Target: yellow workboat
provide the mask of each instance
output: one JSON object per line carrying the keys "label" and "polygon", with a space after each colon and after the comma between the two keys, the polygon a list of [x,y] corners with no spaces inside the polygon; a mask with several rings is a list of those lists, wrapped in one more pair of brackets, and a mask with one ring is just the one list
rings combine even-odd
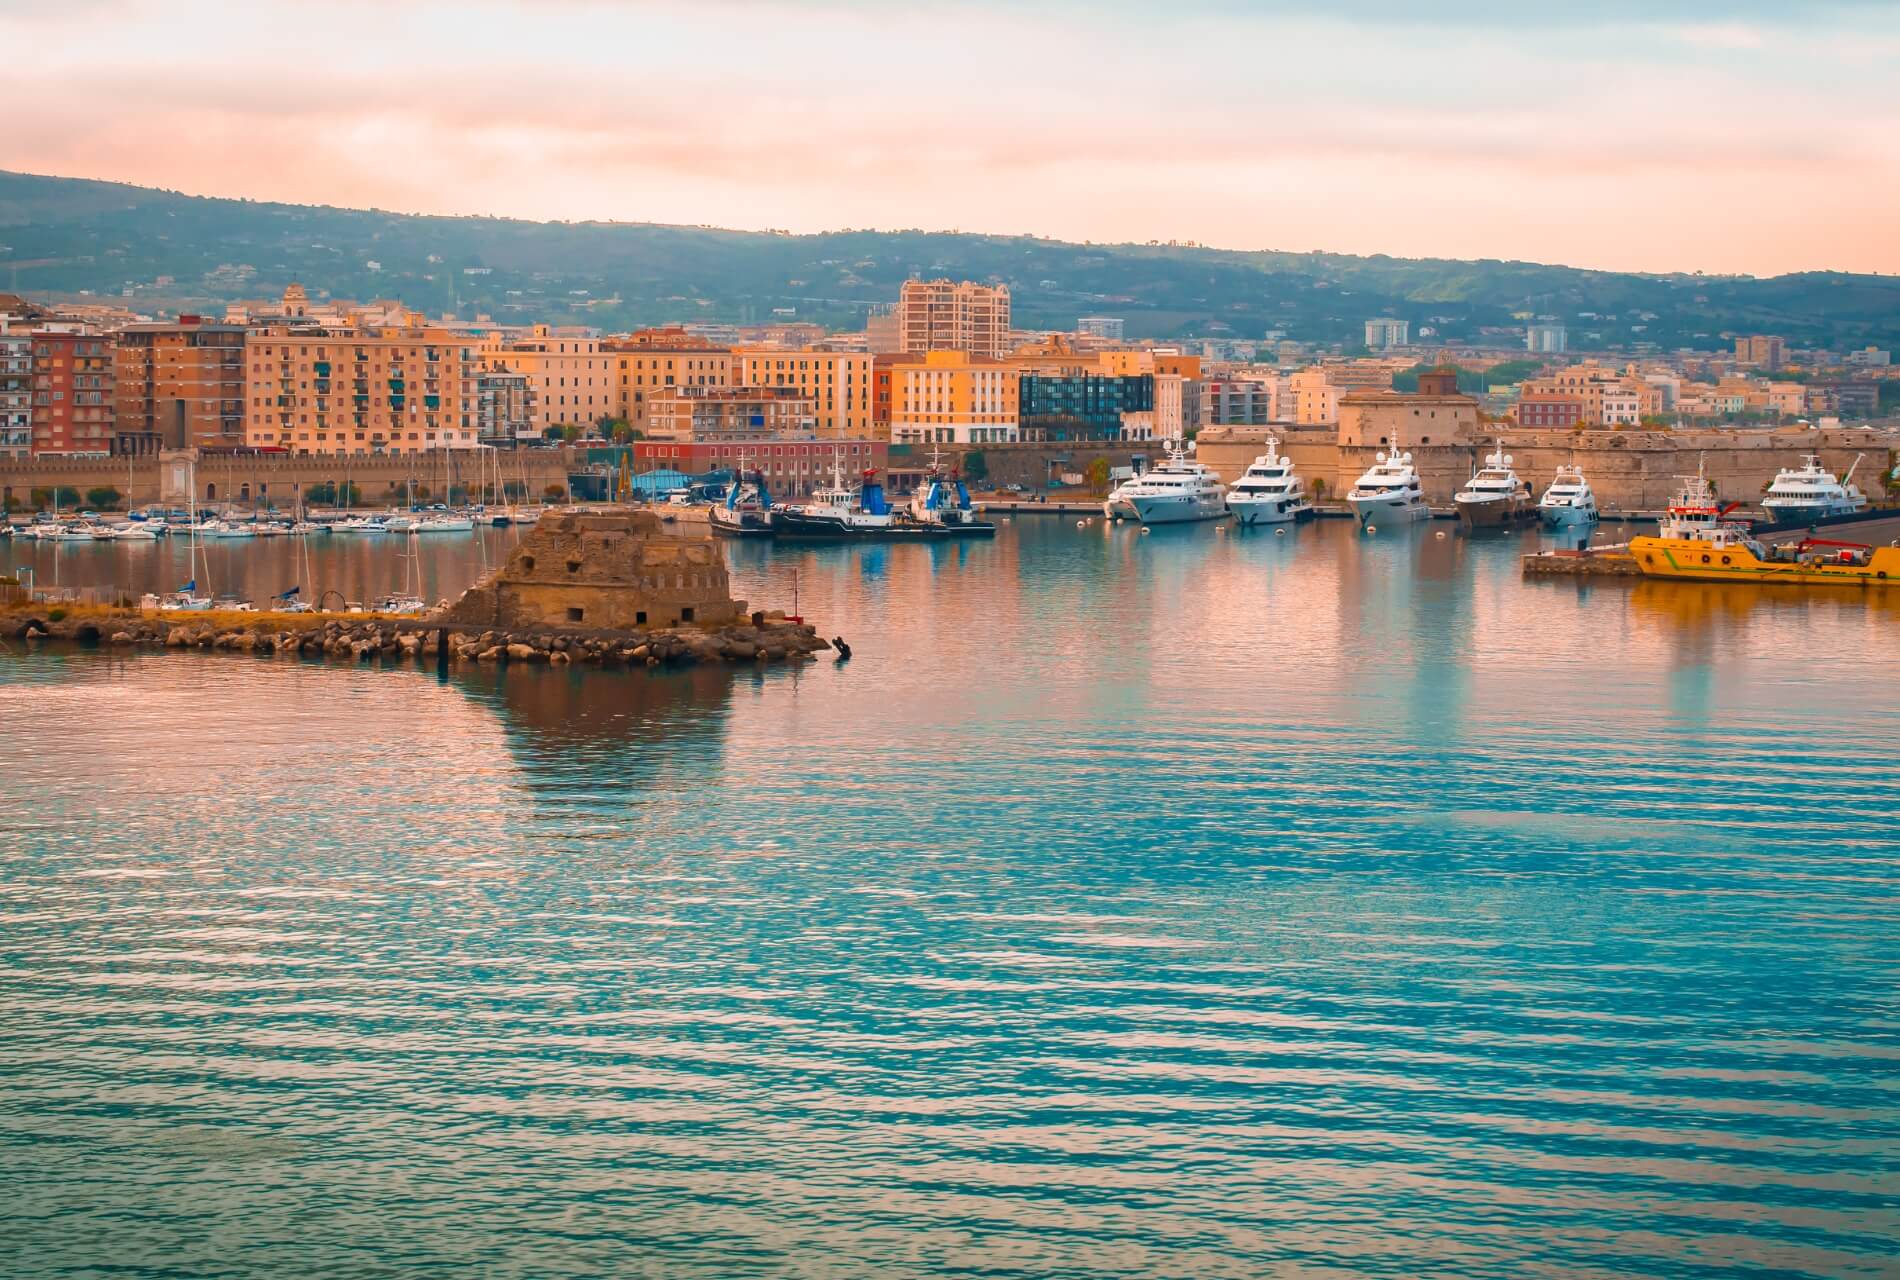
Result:
{"label": "yellow workboat", "polygon": [[1658,535],[1632,537],[1628,549],[1643,575],[1659,578],[1764,584],[1829,585],[1876,587],[1900,586],[1900,548],[1812,538],[1771,547],[1755,539],[1746,526],[1724,519],[1733,506],[1719,506],[1705,477],[1690,477],[1660,525]]}

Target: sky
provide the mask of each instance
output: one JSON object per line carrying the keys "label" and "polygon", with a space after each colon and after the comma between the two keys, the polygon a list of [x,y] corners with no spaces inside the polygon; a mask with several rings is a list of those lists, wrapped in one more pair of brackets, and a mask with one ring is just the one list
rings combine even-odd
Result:
{"label": "sky", "polygon": [[1900,2],[1861,2],[1384,0],[965,3],[574,0],[0,0],[8,88],[0,168],[122,181],[201,194],[434,213],[704,224],[751,229],[925,228],[1106,241],[1182,240],[1229,248],[1530,260],[1618,270],[1771,273],[1814,269],[1900,271]]}

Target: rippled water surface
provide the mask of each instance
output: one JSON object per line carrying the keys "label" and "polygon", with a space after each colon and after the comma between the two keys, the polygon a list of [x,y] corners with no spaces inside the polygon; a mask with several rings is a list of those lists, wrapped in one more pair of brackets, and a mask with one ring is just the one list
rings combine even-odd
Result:
{"label": "rippled water surface", "polygon": [[[1900,609],[1853,596],[1791,596],[1679,584],[1522,584],[1515,541],[1313,527],[1279,538],[1200,529],[1140,533],[1021,518],[989,546],[731,550],[740,595],[801,609],[855,647],[849,665],[679,674],[389,667],[214,654],[0,651],[0,1271],[10,1276],[490,1275],[1893,1276],[1900,1243],[1900,921],[1895,898]],[[11,550],[73,580],[171,587],[173,548]],[[393,550],[329,548],[315,575],[359,595],[401,583]],[[452,593],[502,549],[495,533],[425,550],[430,595]],[[287,586],[287,547],[227,551],[217,588]]]}

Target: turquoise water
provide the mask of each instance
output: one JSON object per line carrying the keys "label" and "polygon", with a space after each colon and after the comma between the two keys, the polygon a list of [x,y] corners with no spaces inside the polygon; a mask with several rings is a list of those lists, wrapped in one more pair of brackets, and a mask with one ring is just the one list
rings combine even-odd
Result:
{"label": "turquoise water", "polygon": [[[1900,1225],[1900,901],[1895,898],[1900,606],[1682,584],[1523,584],[1517,541],[1311,527],[1287,536],[1086,528],[1043,516],[1010,523],[992,545],[732,550],[739,594],[801,609],[856,650],[850,664],[732,673],[393,669],[226,655],[0,651],[0,1271],[10,1276],[494,1275],[1894,1276]],[[470,539],[430,553],[441,591],[454,590],[486,555]],[[80,549],[63,572],[125,581],[121,548]],[[275,590],[275,547],[228,566]],[[396,563],[348,551],[367,581]]]}

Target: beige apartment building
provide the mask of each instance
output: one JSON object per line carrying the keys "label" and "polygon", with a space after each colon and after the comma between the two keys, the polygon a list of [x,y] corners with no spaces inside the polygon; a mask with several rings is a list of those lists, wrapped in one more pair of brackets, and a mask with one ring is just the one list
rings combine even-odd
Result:
{"label": "beige apartment building", "polygon": [[612,358],[614,414],[638,431],[648,432],[651,425],[651,403],[683,389],[717,389],[735,386],[735,358],[731,350],[691,338],[682,330],[653,330],[603,342],[603,348]]}
{"label": "beige apartment building", "polygon": [[1010,293],[1006,285],[991,286],[940,279],[931,281],[909,280],[902,285],[897,313],[903,351],[913,354],[949,349],[990,358],[1002,357],[1011,347]]}
{"label": "beige apartment building", "polygon": [[736,385],[746,388],[792,389],[813,402],[816,433],[822,438],[865,439],[873,438],[872,388],[873,356],[867,352],[753,349],[733,352],[738,374]]}
{"label": "beige apartment building", "polygon": [[494,336],[482,341],[479,352],[490,367],[526,374],[533,390],[535,427],[542,432],[561,426],[587,427],[616,416],[614,355],[604,350],[599,337],[556,331],[548,325],[535,325],[529,337],[510,341]]}
{"label": "beige apartment building", "polygon": [[476,446],[476,381],[480,364],[476,340],[439,328],[372,330],[294,328],[280,325],[251,333],[245,342],[246,382],[245,439],[246,445],[304,454],[405,453]]}

